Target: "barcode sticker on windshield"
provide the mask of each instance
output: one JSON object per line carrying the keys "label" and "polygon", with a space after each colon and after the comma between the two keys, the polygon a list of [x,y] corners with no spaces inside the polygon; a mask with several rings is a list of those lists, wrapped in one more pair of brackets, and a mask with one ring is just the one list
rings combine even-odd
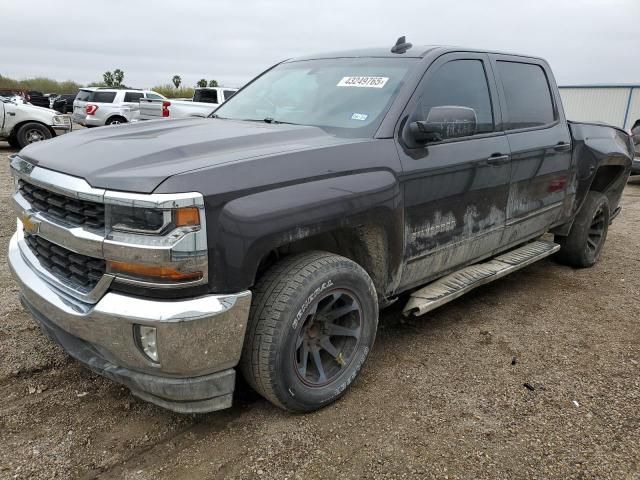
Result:
{"label": "barcode sticker on windshield", "polygon": [[338,82],[337,86],[342,87],[355,87],[378,88],[383,88],[389,79],[388,77],[368,76],[350,76],[348,77],[344,77]]}

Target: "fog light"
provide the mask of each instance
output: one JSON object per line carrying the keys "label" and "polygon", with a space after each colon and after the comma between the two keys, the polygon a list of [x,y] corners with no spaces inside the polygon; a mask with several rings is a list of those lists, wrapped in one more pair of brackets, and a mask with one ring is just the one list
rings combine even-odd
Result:
{"label": "fog light", "polygon": [[148,358],[157,364],[159,360],[158,358],[156,328],[143,325],[135,325],[134,329],[137,342],[139,347]]}

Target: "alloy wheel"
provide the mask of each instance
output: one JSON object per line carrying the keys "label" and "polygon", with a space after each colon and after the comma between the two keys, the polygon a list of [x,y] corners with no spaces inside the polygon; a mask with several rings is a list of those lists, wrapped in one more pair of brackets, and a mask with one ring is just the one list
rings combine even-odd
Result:
{"label": "alloy wheel", "polygon": [[347,290],[340,289],[329,292],[315,300],[309,308],[306,318],[298,332],[293,354],[296,374],[303,383],[311,387],[322,387],[334,381],[352,362],[358,349],[361,339],[363,324],[363,314],[361,305],[353,293]]}

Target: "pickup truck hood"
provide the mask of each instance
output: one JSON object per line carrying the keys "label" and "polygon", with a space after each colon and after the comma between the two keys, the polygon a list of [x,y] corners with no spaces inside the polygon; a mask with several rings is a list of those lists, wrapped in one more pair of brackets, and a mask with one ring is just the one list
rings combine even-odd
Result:
{"label": "pickup truck hood", "polygon": [[291,151],[310,149],[349,142],[354,140],[337,138],[316,127],[204,118],[192,119],[162,120],[142,122],[125,125],[82,130],[44,142],[32,144],[21,151],[20,156],[26,160],[45,168],[83,178],[93,187],[150,194],[161,183],[170,176],[196,169]]}
{"label": "pickup truck hood", "polygon": [[42,107],[32,105],[30,104],[24,103],[22,104],[14,104],[14,107],[19,110],[26,112],[31,112],[46,113],[52,116],[55,115],[61,115],[57,111],[50,109]]}

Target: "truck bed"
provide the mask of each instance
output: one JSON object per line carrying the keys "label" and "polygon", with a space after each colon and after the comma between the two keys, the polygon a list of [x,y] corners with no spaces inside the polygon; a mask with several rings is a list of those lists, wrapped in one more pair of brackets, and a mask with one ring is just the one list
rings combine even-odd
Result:
{"label": "truck bed", "polygon": [[187,100],[167,100],[142,98],[139,102],[140,108],[139,120],[152,120],[166,118],[173,118],[206,117],[220,105],[218,104],[200,102],[195,102]]}

